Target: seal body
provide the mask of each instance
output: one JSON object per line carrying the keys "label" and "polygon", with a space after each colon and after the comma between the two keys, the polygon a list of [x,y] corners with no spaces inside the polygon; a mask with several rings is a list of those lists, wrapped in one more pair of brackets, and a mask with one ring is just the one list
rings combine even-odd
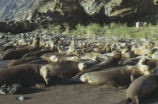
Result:
{"label": "seal body", "polygon": [[35,51],[40,49],[39,48],[33,47],[23,47],[25,48],[21,48],[13,49],[5,51],[2,57],[2,60],[6,60],[17,59],[21,58],[22,56],[31,51]]}
{"label": "seal body", "polygon": [[131,58],[129,59],[128,59],[124,61],[123,61],[122,65],[123,63],[123,66],[128,65],[136,65],[140,59],[141,58]]}
{"label": "seal body", "polygon": [[[81,76],[82,74],[84,74],[84,73],[88,73],[88,72],[100,71],[105,69],[106,70],[107,69],[108,70],[110,67],[113,67],[118,65],[118,62],[119,60],[112,57],[109,57],[109,58],[101,62],[98,63],[98,64],[89,67],[89,68],[85,68],[85,69],[80,68],[80,66],[79,66],[79,68],[81,72],[78,74],[78,76]],[[80,64],[79,65],[80,65]]]}
{"label": "seal body", "polygon": [[12,84],[16,83],[20,84],[24,86],[30,86],[35,84],[36,83],[42,83],[44,82],[43,78],[40,74],[40,65],[34,64],[22,64],[24,65],[19,65],[8,68],[7,68],[4,70],[0,70],[0,85],[7,84]]}
{"label": "seal body", "polygon": [[144,98],[150,95],[155,92],[158,88],[158,75],[156,74],[150,74],[152,75],[142,76],[138,78],[132,82],[127,90],[127,98],[131,98],[132,99],[137,98],[139,99]]}
{"label": "seal body", "polygon": [[130,82],[130,76],[131,72],[124,69],[117,69],[119,68],[115,69],[115,68],[109,70],[103,71],[92,72],[86,73],[80,76],[80,80],[83,82],[86,82],[93,85],[100,85],[107,84],[111,84],[115,86],[120,85],[128,85]]}
{"label": "seal body", "polygon": [[47,49],[43,50],[39,50],[27,53],[23,56],[23,58],[30,57],[35,57],[35,56],[39,57],[44,54],[52,51],[50,50],[45,50]]}
{"label": "seal body", "polygon": [[17,65],[24,64],[34,61],[35,60],[41,59],[37,57],[25,57],[27,58],[23,58],[12,61],[8,64],[8,68],[9,67]]}
{"label": "seal body", "polygon": [[50,62],[56,62],[60,60],[65,60],[69,57],[72,57],[72,55],[66,55],[66,53],[45,53],[47,54],[43,54],[41,57],[42,59],[47,61]]}
{"label": "seal body", "polygon": [[62,62],[55,63],[44,65],[41,67],[40,72],[41,70],[41,75],[43,75],[45,81],[48,85],[48,83],[53,81],[54,79],[59,78],[63,79],[64,78],[70,78],[76,75],[79,71],[78,66],[78,62],[70,61],[60,61]]}
{"label": "seal body", "polygon": [[[80,80],[83,82],[86,82],[90,84],[96,85],[111,84],[115,86],[122,86],[129,85],[131,81],[131,75],[136,76],[137,76],[137,77],[142,75],[142,71],[144,71],[143,74],[150,74],[150,73],[147,69],[145,65],[139,66],[140,65],[137,65],[133,66],[129,66],[117,67],[106,69],[102,71],[92,72],[86,73],[80,76]],[[145,70],[140,70],[143,69]]]}

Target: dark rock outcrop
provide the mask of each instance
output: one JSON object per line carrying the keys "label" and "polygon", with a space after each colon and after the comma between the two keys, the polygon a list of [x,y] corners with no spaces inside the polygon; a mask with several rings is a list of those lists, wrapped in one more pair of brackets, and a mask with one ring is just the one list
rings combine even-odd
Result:
{"label": "dark rock outcrop", "polygon": [[[0,27],[1,27],[0,32],[6,32],[6,30],[13,33],[30,31],[41,26],[45,28],[50,24],[58,23],[56,24],[68,23],[71,27],[75,27],[76,24],[82,24],[86,25],[91,22],[99,23],[120,22],[134,24],[138,21],[144,21],[148,22],[155,23],[158,21],[158,0],[28,0],[30,1],[22,0],[13,0],[15,1],[7,0],[1,0],[0,3],[0,21],[8,20],[19,21],[24,21],[23,25],[21,27],[21,22],[16,23],[16,25],[11,23],[11,29],[12,27],[14,28],[10,30],[10,24],[1,22]],[[17,28],[22,27],[18,32]],[[27,19],[30,23],[26,23]],[[31,26],[29,25],[33,25],[33,29]],[[26,31],[25,27],[27,27]]]}

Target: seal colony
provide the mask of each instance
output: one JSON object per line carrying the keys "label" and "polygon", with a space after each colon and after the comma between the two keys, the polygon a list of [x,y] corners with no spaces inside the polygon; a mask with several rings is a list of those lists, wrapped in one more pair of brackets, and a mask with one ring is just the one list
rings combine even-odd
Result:
{"label": "seal colony", "polygon": [[[95,37],[98,39],[86,39],[82,38],[76,39],[69,37],[62,37],[55,36],[50,38],[50,40],[44,40],[44,38],[37,34],[31,41],[24,40],[23,42],[20,41],[8,44],[7,45],[2,43],[3,45],[1,49],[2,53],[1,61],[10,60],[6,67],[0,68],[0,86],[6,85],[9,86],[16,84],[19,84],[23,87],[30,87],[34,86],[40,82],[46,86],[53,86],[53,82],[59,79],[64,81],[67,80],[73,83],[83,83],[93,85],[111,85],[115,87],[126,86],[127,88],[127,100],[120,102],[121,104],[125,103],[127,104],[133,102],[137,104],[141,103],[140,99],[142,100],[149,95],[153,94],[153,92],[157,90],[158,85],[157,84],[158,79],[157,70],[158,57],[156,53],[158,53],[158,43],[149,40],[145,42],[143,41],[137,41],[133,39],[125,39],[117,37],[113,38],[105,37]],[[152,85],[152,87],[149,86]]]}

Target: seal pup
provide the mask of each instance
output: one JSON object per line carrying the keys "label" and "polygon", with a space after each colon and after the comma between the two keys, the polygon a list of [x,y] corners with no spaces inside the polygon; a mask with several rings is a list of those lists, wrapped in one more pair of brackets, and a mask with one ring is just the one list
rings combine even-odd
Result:
{"label": "seal pup", "polygon": [[139,99],[140,100],[149,96],[155,92],[158,88],[158,75],[156,74],[150,74],[152,75],[142,76],[138,78],[132,82],[127,90],[127,100],[121,102],[120,104],[138,104],[140,103]]}
{"label": "seal pup", "polygon": [[85,73],[79,77],[82,82],[86,82],[93,85],[97,85],[110,84],[116,86],[124,86],[129,85],[132,79],[131,79],[131,75],[135,77],[143,75],[147,75],[150,74],[150,70],[149,72],[148,67],[147,65],[142,65],[142,63],[140,63],[144,60],[142,60],[137,64],[139,65],[131,66],[115,67],[107,69],[102,71],[92,72]]}
{"label": "seal pup", "polygon": [[78,62],[77,62],[66,60],[67,61],[56,62],[58,63],[53,63],[45,65],[42,66],[40,70],[41,70],[41,76],[42,74],[46,83],[47,84],[51,83],[51,82],[57,78],[57,79],[59,78],[63,79],[64,78],[70,78],[76,75],[79,71],[78,66]]}
{"label": "seal pup", "polygon": [[7,85],[17,83],[22,85],[23,86],[32,86],[36,84],[37,83],[44,83],[45,85],[44,79],[42,74],[44,73],[40,72],[44,70],[40,70],[40,67],[42,67],[38,64],[21,64],[23,65],[19,65],[4,69],[5,70],[0,70],[0,85],[7,84]]}

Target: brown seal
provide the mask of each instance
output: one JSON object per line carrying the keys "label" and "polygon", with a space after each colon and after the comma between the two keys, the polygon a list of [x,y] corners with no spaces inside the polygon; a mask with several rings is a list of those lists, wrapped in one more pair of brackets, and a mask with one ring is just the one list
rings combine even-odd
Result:
{"label": "brown seal", "polygon": [[123,66],[128,65],[136,65],[140,59],[141,58],[131,58],[124,60],[122,64]]}
{"label": "brown seal", "polygon": [[134,53],[134,54],[139,55],[143,55],[152,56],[152,49],[151,48],[147,48],[143,46],[137,48],[133,47],[132,50]]}
{"label": "brown seal", "polygon": [[11,61],[8,65],[8,67],[15,66],[16,65],[25,64],[33,61],[36,60],[41,59],[38,57],[26,57],[28,58],[23,58]]}
{"label": "brown seal", "polygon": [[42,59],[47,61],[50,62],[57,62],[61,60],[67,60],[68,57],[72,57],[72,55],[66,55],[66,53],[45,53],[47,54],[43,54],[41,57]]}
{"label": "brown seal", "polygon": [[80,76],[80,79],[82,82],[86,82],[90,84],[97,85],[110,84],[116,86],[122,86],[129,85],[131,81],[131,75],[135,77],[142,75],[146,75],[150,74],[150,70],[149,72],[148,67],[147,65],[142,65],[142,60],[140,60],[140,61],[137,65],[133,66],[129,66],[115,67],[104,70],[106,71],[102,71],[92,72],[86,73]]}
{"label": "brown seal", "polygon": [[19,59],[20,58],[27,53],[34,51],[40,50],[41,48],[39,46],[40,38],[36,36],[33,40],[33,42],[31,46],[26,46],[22,48],[11,49],[6,51],[5,52],[3,55],[2,59],[4,60]]}
{"label": "brown seal", "polygon": [[[117,53],[115,54],[112,56],[108,56],[107,59],[103,59],[103,61],[101,61],[95,65],[91,65],[93,66],[86,68],[85,66],[87,65],[83,66],[85,65],[81,63],[80,62],[78,66],[81,72],[77,75],[79,76],[83,74],[88,72],[99,71],[103,70],[107,68],[118,66],[118,62],[120,61],[120,57],[121,57],[119,52],[118,54],[117,51],[114,51],[114,53]],[[98,56],[96,59],[98,60]]]}
{"label": "brown seal", "polygon": [[43,49],[41,50],[39,50],[31,52],[25,54],[22,58],[30,57],[37,56],[39,57],[44,54],[47,53],[51,52],[53,50]]}
{"label": "brown seal", "polygon": [[29,52],[39,50],[39,48],[27,46],[27,47],[22,48],[12,49],[5,51],[2,57],[2,60],[6,60],[17,59],[21,58],[22,56]]}
{"label": "brown seal", "polygon": [[139,104],[140,101],[138,100],[142,100],[142,99],[147,97],[154,93],[158,88],[158,75],[156,74],[150,74],[152,75],[142,76],[138,78],[132,82],[127,90],[127,100],[121,102],[123,103],[120,104]]}
{"label": "brown seal", "polygon": [[0,85],[7,84],[12,84],[16,83],[20,84],[24,86],[31,86],[37,83],[44,83],[43,76],[40,71],[40,67],[42,66],[35,64],[22,64],[24,65],[19,65],[8,68],[3,69],[5,70],[0,70]]}
{"label": "brown seal", "polygon": [[43,76],[46,83],[49,84],[50,81],[51,83],[54,79],[55,78],[63,78],[61,79],[66,78],[70,78],[76,75],[79,71],[78,66],[78,62],[71,61],[65,60],[67,61],[63,61],[55,63],[44,65],[41,67],[41,73]]}

